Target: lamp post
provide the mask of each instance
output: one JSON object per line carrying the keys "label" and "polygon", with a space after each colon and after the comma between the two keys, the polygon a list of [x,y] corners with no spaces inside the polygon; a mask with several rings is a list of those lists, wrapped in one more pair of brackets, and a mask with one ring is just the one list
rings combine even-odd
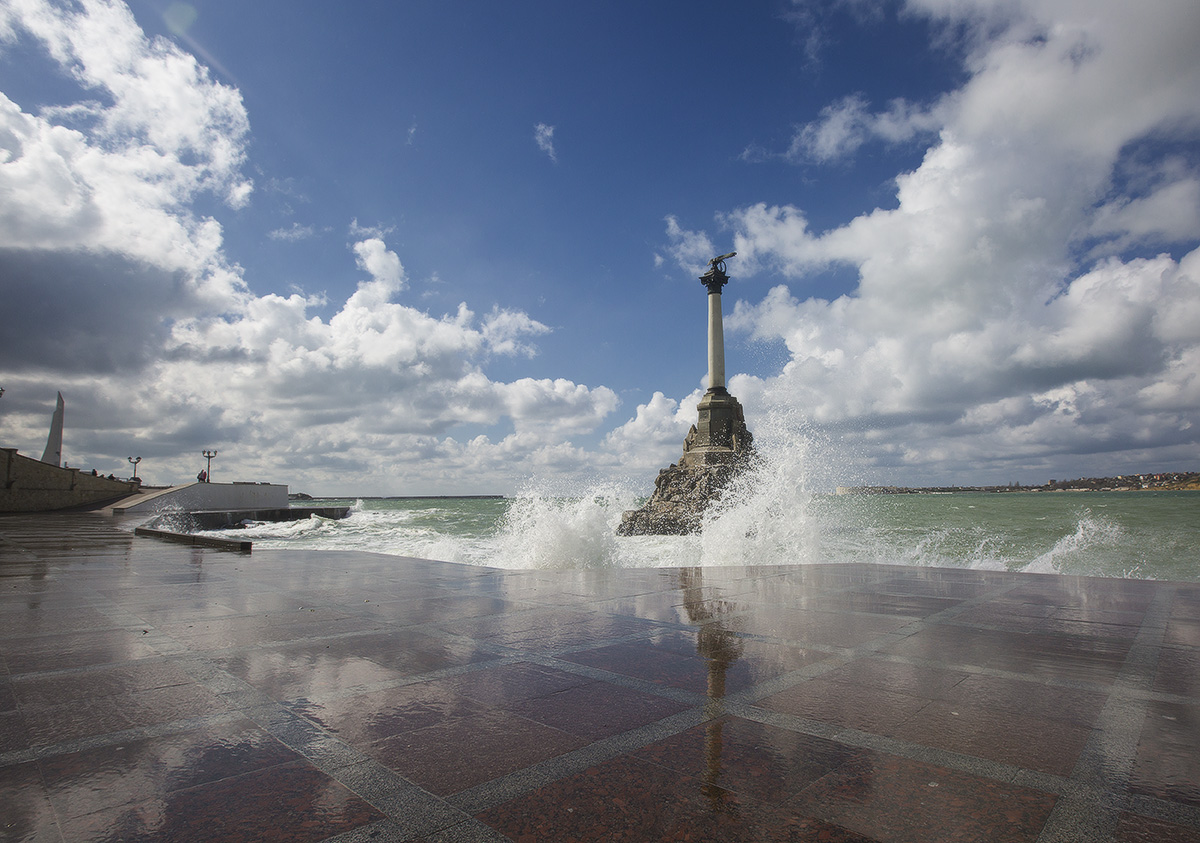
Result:
{"label": "lamp post", "polygon": [[127,458],[133,467],[133,475],[132,479],[135,481],[138,481],[137,472],[137,466],[142,459],[140,456],[136,457],[131,457]]}
{"label": "lamp post", "polygon": [[207,459],[206,474],[206,482],[211,482],[211,460],[218,455],[218,451],[207,449],[202,452],[202,455]]}

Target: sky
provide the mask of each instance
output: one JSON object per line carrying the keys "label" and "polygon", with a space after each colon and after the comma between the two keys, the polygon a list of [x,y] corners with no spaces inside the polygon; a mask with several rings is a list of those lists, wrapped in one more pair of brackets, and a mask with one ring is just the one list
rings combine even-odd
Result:
{"label": "sky", "polygon": [[723,298],[727,380],[762,443],[810,442],[814,476],[833,484],[977,485],[1200,468],[1200,5],[1193,0],[782,0],[565,3],[554,0],[363,0],[338,4],[303,0],[0,0],[0,431],[0,443],[40,457],[58,391],[67,400],[63,453],[68,465],[128,476],[130,455],[148,484],[191,481],[213,448],[213,479],[277,482],[314,495],[510,494],[533,487],[580,488],[603,481],[643,486],[678,456],[706,384],[706,293],[698,278],[709,258],[735,250]]}

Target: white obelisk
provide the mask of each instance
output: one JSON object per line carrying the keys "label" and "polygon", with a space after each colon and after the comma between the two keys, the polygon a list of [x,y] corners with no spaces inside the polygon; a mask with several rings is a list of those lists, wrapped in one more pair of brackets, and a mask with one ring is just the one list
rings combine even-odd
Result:
{"label": "white obelisk", "polygon": [[61,465],[62,440],[65,405],[63,397],[60,391],[57,395],[57,403],[53,416],[46,446],[40,461],[57,466]]}

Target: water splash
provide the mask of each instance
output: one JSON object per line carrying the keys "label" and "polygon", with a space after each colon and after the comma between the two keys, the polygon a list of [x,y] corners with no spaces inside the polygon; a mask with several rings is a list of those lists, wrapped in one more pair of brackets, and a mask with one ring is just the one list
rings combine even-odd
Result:
{"label": "water splash", "polygon": [[704,565],[797,564],[818,561],[824,524],[814,504],[813,480],[816,449],[813,436],[804,429],[798,416],[786,413],[771,415],[757,435],[758,456],[749,470],[736,477],[722,498],[705,513],[700,540],[701,554],[698,563]]}
{"label": "water splash", "polygon": [[569,495],[542,488],[528,489],[511,501],[499,524],[495,542],[495,555],[488,564],[517,568],[603,568],[624,566],[615,530],[622,512],[634,505],[634,497],[629,491],[614,487],[593,489],[582,495]]}
{"label": "water splash", "polygon": [[716,504],[705,514],[701,533],[689,536],[615,536],[622,513],[640,503],[637,491],[612,481],[599,483],[583,491],[532,486],[512,501],[499,526],[493,558],[486,564],[518,568],[585,568],[707,566],[759,564],[794,564],[816,560],[823,527],[813,508],[814,454],[820,453],[798,413],[776,413],[755,433],[759,457],[750,469],[737,477]]}
{"label": "water splash", "polygon": [[[1034,558],[1023,570],[1032,573],[1094,573],[1105,568],[1105,559],[1126,543],[1126,532],[1120,525],[1106,518],[1093,516],[1085,512],[1078,520],[1075,531],[1061,537],[1050,549]],[[1131,570],[1138,570],[1139,566],[1135,565]]]}

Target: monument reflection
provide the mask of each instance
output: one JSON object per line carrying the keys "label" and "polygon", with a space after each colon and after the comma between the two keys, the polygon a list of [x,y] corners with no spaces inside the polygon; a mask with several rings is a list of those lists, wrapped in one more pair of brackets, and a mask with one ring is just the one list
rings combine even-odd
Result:
{"label": "monument reflection", "polygon": [[702,567],[680,570],[680,584],[684,599],[684,607],[689,620],[698,626],[697,651],[707,662],[707,696],[706,713],[711,719],[707,724],[704,745],[704,767],[702,791],[709,800],[714,811],[724,811],[732,808],[724,799],[726,791],[717,784],[720,777],[723,741],[724,711],[723,701],[726,693],[726,675],[729,668],[743,653],[745,641],[727,626],[727,616],[736,612],[736,603],[722,599],[706,599]]}

